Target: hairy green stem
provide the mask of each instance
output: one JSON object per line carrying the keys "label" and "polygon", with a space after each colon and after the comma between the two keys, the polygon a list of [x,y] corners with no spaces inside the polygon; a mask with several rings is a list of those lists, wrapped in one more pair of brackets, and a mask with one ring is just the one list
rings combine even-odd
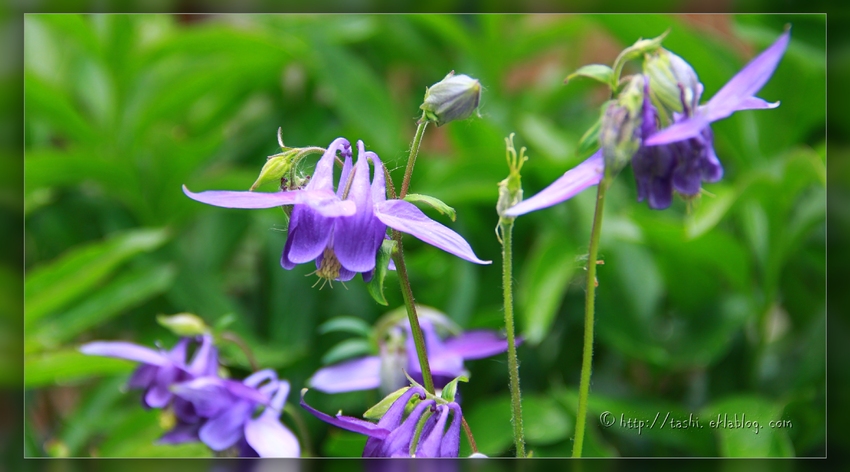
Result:
{"label": "hairy green stem", "polygon": [[411,147],[399,196],[402,200],[407,194],[409,189],[410,181],[415,163],[421,143],[421,141],[428,123],[424,114],[418,123],[416,132]]}
{"label": "hairy green stem", "polygon": [[512,280],[512,238],[513,218],[500,218],[500,229],[502,241],[503,271],[503,284],[504,312],[508,346],[508,361],[512,410],[512,424],[517,457],[526,457],[522,417],[521,395],[519,382],[518,359],[517,361],[513,313]]}
{"label": "hairy green stem", "polygon": [[584,341],[577,413],[575,437],[572,457],[581,457],[586,421],[592,363],[594,332],[594,311],[596,280],[596,271],[599,240],[602,222],[604,198],[608,183],[608,179],[604,178],[598,185],[596,204],[591,233],[587,263],[587,282],[586,289]]}
{"label": "hairy green stem", "polygon": [[395,261],[396,269],[412,333],[423,378],[423,385],[427,391],[433,394],[435,393],[435,389],[428,360],[424,336],[419,323],[412,291],[407,272],[403,254],[402,241],[402,237],[400,232],[393,230],[392,235],[397,244],[395,253],[392,258]]}
{"label": "hairy green stem", "polygon": [[[416,311],[415,303],[407,272],[403,254],[402,235],[398,230],[392,230],[392,237],[396,244],[396,250],[393,256],[404,302],[406,309],[423,378],[423,384],[427,391],[434,395],[435,391],[423,335]],[[396,199],[395,187],[385,167],[385,172],[388,192],[391,199]],[[421,125],[417,132],[418,139],[413,140],[417,147],[421,138],[420,128],[423,133],[425,126]],[[411,151],[411,155],[414,160],[416,156]],[[409,162],[408,169],[412,170],[412,166]]]}

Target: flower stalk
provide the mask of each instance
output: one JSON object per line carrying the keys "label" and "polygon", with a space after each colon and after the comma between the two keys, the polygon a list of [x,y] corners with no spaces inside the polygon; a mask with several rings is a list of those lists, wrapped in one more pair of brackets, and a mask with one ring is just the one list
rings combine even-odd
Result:
{"label": "flower stalk", "polygon": [[[409,280],[404,259],[401,232],[392,229],[392,238],[396,243],[396,250],[393,254],[393,260],[395,264],[402,294],[411,329],[411,334],[413,338],[422,375],[424,388],[428,392],[434,395],[435,389],[428,360],[424,336],[417,316],[415,302]],[[412,162],[418,153],[418,148],[426,124],[419,124],[416,135],[418,139],[414,138],[414,144],[411,149],[404,181],[409,184],[408,171],[412,172],[413,166]],[[395,187],[388,173],[385,169],[386,174],[387,190],[391,199],[396,199]]]}
{"label": "flower stalk", "polygon": [[399,196],[400,199],[404,199],[408,192],[411,178],[417,156],[421,145],[421,141],[428,123],[425,113],[423,113],[422,117],[418,122],[417,129],[412,143],[408,160]]}
{"label": "flower stalk", "polygon": [[513,133],[506,140],[506,158],[510,172],[508,177],[499,183],[499,197],[496,210],[500,214],[498,234],[502,247],[503,271],[503,293],[505,322],[508,346],[508,366],[509,370],[513,434],[517,457],[526,457],[522,417],[522,410],[515,331],[513,314],[512,273],[512,231],[515,218],[503,215],[507,209],[519,203],[522,199],[521,177],[520,172],[522,165],[527,158],[524,154],[525,148],[521,148],[518,156],[513,143]]}
{"label": "flower stalk", "polygon": [[594,317],[596,278],[596,271],[599,242],[601,232],[605,192],[611,179],[607,177],[599,182],[589,247],[589,253],[587,261],[587,277],[585,309],[583,350],[575,437],[572,457],[581,457],[586,423],[592,363],[594,332]]}

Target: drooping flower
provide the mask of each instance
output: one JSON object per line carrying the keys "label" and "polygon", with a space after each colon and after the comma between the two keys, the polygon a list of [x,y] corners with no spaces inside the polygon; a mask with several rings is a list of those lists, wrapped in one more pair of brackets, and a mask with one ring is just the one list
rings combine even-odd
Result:
{"label": "drooping flower", "polygon": [[[713,137],[709,124],[742,110],[776,108],[780,102],[770,103],[755,96],[773,74],[789,43],[790,30],[786,30],[773,44],[755,58],[723,86],[705,105],[697,106],[702,87],[677,58],[670,62],[673,71],[672,76],[682,81],[676,85],[680,92],[681,113],[672,111],[672,124],[657,131],[658,112],[648,98],[644,96],[643,119],[641,126],[641,146],[632,158],[638,189],[638,200],[647,199],[651,208],[662,209],[670,205],[673,190],[687,197],[698,195],[702,181],[714,182],[722,178],[722,168],[713,148]],[[566,200],[588,187],[598,184],[605,174],[600,150],[583,163],[568,172],[542,191],[508,210],[505,215],[516,216],[548,207]],[[646,77],[650,87],[664,87],[670,85],[660,79],[653,85],[651,77]],[[669,97],[670,93],[652,93],[661,97]],[[667,98],[662,103],[670,102]]]}
{"label": "drooping flower", "polygon": [[[418,386],[409,388],[396,399],[381,418],[377,424],[341,414],[330,416],[311,407],[303,400],[307,389],[302,389],[301,406],[321,420],[338,427],[369,436],[364,448],[363,457],[457,457],[459,452],[462,412],[459,404],[453,402],[437,401],[426,397],[425,390]],[[422,416],[430,412],[417,439],[415,433]],[[408,415],[404,417],[405,410],[411,400],[416,401],[415,405]],[[446,428],[450,413],[452,417],[452,423]]]}
{"label": "drooping flower", "polygon": [[[386,198],[386,184],[383,164],[374,152],[366,152],[362,141],[358,141],[358,160],[353,166],[350,145],[345,138],[336,138],[318,162],[313,176],[304,189],[267,193],[255,192],[221,191],[191,192],[184,186],[184,193],[194,200],[211,205],[230,208],[268,208],[284,205],[294,205],[289,226],[289,232],[280,264],[288,270],[301,263],[316,261],[317,275],[325,279],[347,281],[360,272],[368,282],[375,267],[377,253],[386,234],[387,226],[414,236],[463,259],[480,264],[489,264],[476,256],[467,242],[457,233],[428,217],[408,201]],[[344,158],[339,183],[334,190],[333,168],[338,150]],[[374,164],[374,176],[370,181],[369,160]]]}
{"label": "drooping flower", "polygon": [[[279,381],[272,370],[260,371],[240,382],[218,378],[218,354],[211,336],[207,334],[193,338],[183,338],[169,351],[158,351],[131,343],[97,341],[80,346],[80,351],[86,354],[122,358],[142,363],[128,381],[128,387],[144,389],[143,404],[146,408],[172,408],[177,424],[159,439],[158,443],[169,444],[202,441],[214,450],[219,451],[234,446],[242,456],[297,457],[300,453],[297,439],[277,419],[290,389],[287,381]],[[187,351],[192,344],[198,344],[191,360],[187,360]],[[266,409],[255,418],[252,413],[262,404]]]}
{"label": "drooping flower", "polygon": [[[104,341],[92,342],[79,347],[84,354],[120,358],[142,363],[134,372],[128,382],[130,388],[145,389],[141,400],[146,408],[164,408],[173,402],[174,411],[179,420],[192,422],[197,419],[194,409],[185,402],[175,399],[170,389],[174,384],[202,376],[215,375],[218,365],[218,354],[210,334],[193,338],[181,338],[170,351],[156,350],[131,343],[118,341],[114,342]],[[198,344],[191,361],[187,360],[187,352],[191,344]]]}
{"label": "drooping flower", "polygon": [[[408,319],[404,318],[389,330],[388,339],[381,341],[380,355],[360,357],[319,369],[308,382],[310,386],[326,393],[335,393],[380,388],[384,394],[394,391],[408,383],[405,372],[415,380],[422,381],[422,376]],[[489,330],[470,330],[442,341],[433,323],[438,322],[446,316],[431,308],[418,306],[417,311],[419,315],[434,384],[437,389],[441,388],[454,378],[466,374],[464,361],[489,357],[507,351],[507,342],[497,332]]]}
{"label": "drooping flower", "polygon": [[[198,438],[214,451],[223,451],[235,446],[241,456],[278,457],[300,457],[300,448],[297,438],[278,420],[291,387],[286,380],[278,380],[274,371],[267,369],[252,374],[241,382],[210,376],[202,377],[174,385],[172,389],[176,395],[194,405],[199,415],[206,419],[198,429]],[[259,408],[263,408],[262,413],[256,414]]]}

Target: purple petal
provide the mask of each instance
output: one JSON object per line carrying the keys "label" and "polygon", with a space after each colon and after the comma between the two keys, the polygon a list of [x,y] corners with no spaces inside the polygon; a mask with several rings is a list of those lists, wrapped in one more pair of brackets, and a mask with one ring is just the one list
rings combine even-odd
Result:
{"label": "purple petal", "polygon": [[353,167],[352,162],[352,157],[350,147],[345,154],[343,166],[340,177],[339,183],[337,187],[336,194],[339,199],[343,200],[343,194],[349,178]]}
{"label": "purple petal", "polygon": [[120,358],[152,365],[161,366],[168,366],[173,365],[166,355],[146,347],[141,346],[131,343],[118,341],[114,342],[96,341],[80,346],[79,351],[88,355],[95,355]]}
{"label": "purple petal", "polygon": [[196,442],[200,440],[198,434],[201,424],[202,423],[178,423],[174,428],[163,435],[157,442],[160,444],[179,444],[189,442]]}
{"label": "purple petal", "polygon": [[259,418],[248,421],[244,428],[245,438],[250,446],[255,450],[260,457],[300,457],[300,447],[297,439],[292,432],[282,425],[276,416],[263,414]]}
{"label": "purple petal", "polygon": [[[424,428],[415,452],[416,457],[426,457],[424,458],[440,457],[440,450],[446,423],[449,413],[449,408],[445,405],[439,405],[437,409],[439,416],[429,432]],[[434,417],[434,415],[429,420]]]}
{"label": "purple petal", "polygon": [[460,356],[465,359],[478,359],[487,357],[505,352],[508,346],[507,341],[494,331],[483,330],[465,332],[459,336],[448,339],[444,345],[444,350]]}
{"label": "purple petal", "polygon": [[356,272],[364,272],[374,269],[376,260],[377,251],[381,244],[386,229],[385,225],[376,219],[373,212],[370,183],[370,171],[368,161],[362,141],[358,141],[358,158],[354,168],[354,174],[346,201],[353,201],[357,208],[357,212],[352,216],[341,218],[337,221],[335,229],[334,251],[341,265],[347,269]]}
{"label": "purple petal", "polygon": [[258,388],[262,384],[267,381],[277,381],[277,376],[274,370],[270,369],[264,369],[254,373],[247,377],[241,383],[252,388]]}
{"label": "purple petal", "polygon": [[162,408],[166,406],[172,398],[172,394],[170,387],[176,382],[181,371],[176,366],[167,366],[158,368],[154,381],[145,393],[144,400],[145,404],[152,408]]}
{"label": "purple petal", "polygon": [[319,369],[309,381],[309,385],[325,393],[336,393],[377,388],[380,384],[380,377],[381,359],[377,356],[370,356],[351,360]]}
{"label": "purple petal", "polygon": [[[411,387],[400,396],[390,407],[380,419],[377,426],[390,431],[397,429],[401,423],[404,412],[409,401],[415,395],[424,396],[424,389],[417,387]],[[364,448],[363,457],[376,457],[380,456],[384,443],[383,438],[371,437],[367,441]]]}
{"label": "purple petal", "polygon": [[168,351],[167,355],[172,362],[175,366],[186,367],[186,356],[189,343],[192,340],[189,338],[181,337],[178,342],[172,349]]}
{"label": "purple petal", "polygon": [[232,407],[236,399],[225,385],[224,380],[216,377],[201,377],[190,381],[175,384],[171,386],[171,391],[176,395],[193,404],[199,416],[208,418],[218,415],[221,411]]}
{"label": "purple petal", "polygon": [[288,237],[285,245],[281,262],[284,268],[291,269],[294,265],[311,261],[317,258],[327,246],[333,231],[334,219],[324,217],[314,211],[311,207],[297,206],[293,208]]}
{"label": "purple petal", "polygon": [[458,457],[459,453],[460,437],[460,431],[462,416],[462,412],[460,407],[457,403],[453,402],[448,405],[453,412],[453,417],[452,422],[448,430],[444,436],[441,444],[440,455],[442,457]]}
{"label": "purple petal", "polygon": [[217,350],[214,346],[212,336],[207,334],[203,336],[200,345],[193,355],[193,359],[187,370],[193,375],[198,376],[216,375],[218,367],[218,355]]}
{"label": "purple petal", "polygon": [[176,395],[171,405],[175,415],[180,422],[189,423],[195,423],[199,421],[201,417],[197,413],[194,405],[190,402]]}
{"label": "purple petal", "polygon": [[395,428],[385,439],[379,453],[379,457],[410,457],[410,447],[417,424],[426,410],[436,403],[434,400],[424,400],[417,404],[413,410],[399,427]]}
{"label": "purple petal", "polygon": [[391,432],[378,426],[373,423],[356,418],[342,415],[331,416],[317,410],[308,405],[304,400],[304,395],[308,389],[302,389],[300,405],[314,416],[327,423],[347,430],[372,437],[376,437],[383,440]]}
{"label": "purple petal", "polygon": [[604,163],[601,149],[586,160],[566,173],[540,192],[505,211],[505,215],[514,217],[549,207],[567,200],[589,187],[598,184],[604,175]]}
{"label": "purple petal", "polygon": [[755,58],[723,86],[709,101],[705,107],[708,122],[716,121],[730,115],[734,112],[751,103],[749,99],[755,95],[765,84],[773,74],[787,47],[790,39],[790,29],[784,32],[773,44]]}
{"label": "purple petal", "polygon": [[244,426],[247,420],[251,419],[251,414],[254,406],[251,402],[241,401],[234,404],[215,417],[208,420],[199,430],[199,437],[207,446],[216,451],[221,451],[235,444],[244,434]]}
{"label": "purple petal", "polygon": [[241,209],[256,209],[271,208],[284,205],[299,205],[304,204],[308,205],[322,215],[328,217],[336,217],[354,214],[356,209],[354,204],[340,200],[333,192],[325,189],[313,190],[305,190],[282,191],[272,193],[245,191],[208,191],[196,193],[189,191],[184,184],[183,191],[187,196],[199,202],[219,207]]}
{"label": "purple petal", "polygon": [[350,156],[351,151],[349,141],[341,137],[334,140],[329,146],[324,154],[319,160],[316,165],[311,180],[305,187],[306,190],[320,189],[334,191],[333,180],[333,172],[337,151],[341,151],[346,156]]}
{"label": "purple petal", "polygon": [[478,258],[464,238],[452,230],[429,218],[414,205],[402,200],[389,200],[375,204],[375,213],[378,219],[387,225],[397,230],[410,234],[419,239],[465,260],[480,264],[489,264],[493,261],[485,261]]}
{"label": "purple petal", "polygon": [[158,367],[150,364],[142,364],[135,370],[128,381],[127,386],[132,389],[147,389],[155,379]]}
{"label": "purple petal", "polygon": [[643,145],[652,146],[673,143],[698,136],[704,128],[708,126],[709,122],[704,114],[699,113],[692,117],[676,122],[665,128],[653,134],[643,141]]}
{"label": "purple petal", "polygon": [[386,200],[386,181],[385,168],[380,159],[375,153],[370,151],[364,154],[367,158],[371,160],[375,169],[372,184],[372,198],[373,202],[382,202]]}

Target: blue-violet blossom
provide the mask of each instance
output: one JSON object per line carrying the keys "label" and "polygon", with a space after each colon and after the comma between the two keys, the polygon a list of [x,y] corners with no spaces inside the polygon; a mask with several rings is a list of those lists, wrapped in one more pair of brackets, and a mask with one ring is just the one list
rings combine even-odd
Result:
{"label": "blue-violet blossom", "polygon": [[[705,105],[697,106],[702,85],[688,87],[688,84],[682,84],[681,100],[684,112],[673,114],[673,123],[658,131],[656,127],[657,113],[645,93],[641,131],[642,144],[632,159],[640,201],[647,199],[650,208],[663,209],[670,205],[673,190],[687,197],[694,197],[700,192],[701,182],[714,182],[722,178],[722,168],[713,148],[713,137],[709,124],[741,110],[775,108],[780,102],[770,103],[755,96],[773,74],[789,43],[790,30],[786,30],[773,44],[755,58],[732,78]],[[565,174],[539,193],[507,210],[506,215],[517,216],[551,206],[569,199],[583,190],[600,182],[605,172],[601,149],[588,159]]]}
{"label": "blue-violet blossom", "polygon": [[[210,334],[192,338],[181,338],[171,351],[156,350],[126,342],[95,341],[81,346],[80,351],[86,354],[126,359],[141,363],[128,382],[128,387],[146,390],[141,400],[146,408],[165,408],[171,406],[176,419],[176,425],[159,439],[158,443],[171,444],[200,441],[217,452],[234,446],[241,456],[298,457],[300,453],[299,443],[293,434],[280,423],[278,418],[289,391],[289,382],[278,380],[272,370],[260,371],[239,382],[218,377],[218,354]],[[193,342],[197,346],[191,360],[187,360],[188,349]],[[253,413],[261,405],[265,406],[264,411],[254,419]]]}
{"label": "blue-violet blossom", "polygon": [[[459,404],[455,402],[438,403],[432,399],[426,399],[426,393],[420,386],[411,387],[395,400],[377,424],[341,414],[330,416],[311,407],[304,401],[304,395],[307,389],[302,390],[301,405],[312,414],[321,420],[338,427],[368,436],[363,453],[363,457],[419,457],[423,458],[444,457],[457,457],[459,452],[462,412]],[[418,441],[414,442],[417,425],[422,417],[429,409],[432,414],[425,420]],[[418,401],[406,418],[404,417],[405,409],[415,395]],[[450,412],[452,416],[451,424],[446,428]]]}
{"label": "blue-violet blossom", "polygon": [[[295,265],[315,260],[317,268],[316,274],[323,279],[346,281],[352,279],[356,273],[362,273],[364,280],[370,280],[374,270],[378,251],[385,236],[387,226],[409,234],[461,258],[478,264],[490,264],[476,256],[468,243],[457,233],[428,217],[414,205],[404,200],[386,198],[386,183],[383,163],[374,152],[366,152],[362,141],[358,141],[358,158],[356,164],[352,165],[351,145],[345,138],[336,138],[318,162],[312,177],[305,188],[271,193],[230,191],[210,191],[194,193],[183,187],[184,193],[196,201],[220,207],[251,209],[293,205],[288,235],[281,259],[281,265],[286,269],[292,269]],[[343,166],[339,182],[334,191],[333,169],[337,152],[343,156]],[[370,182],[369,160],[374,164],[374,176]]]}
{"label": "blue-violet blossom", "polygon": [[[300,457],[300,448],[297,437],[278,421],[291,386],[286,380],[278,380],[274,370],[266,369],[252,374],[241,382],[211,376],[201,377],[175,385],[172,389],[176,395],[192,403],[200,416],[206,419],[197,430],[199,439],[216,452],[235,447],[240,456],[279,457]],[[262,407],[262,413],[255,412]]]}

